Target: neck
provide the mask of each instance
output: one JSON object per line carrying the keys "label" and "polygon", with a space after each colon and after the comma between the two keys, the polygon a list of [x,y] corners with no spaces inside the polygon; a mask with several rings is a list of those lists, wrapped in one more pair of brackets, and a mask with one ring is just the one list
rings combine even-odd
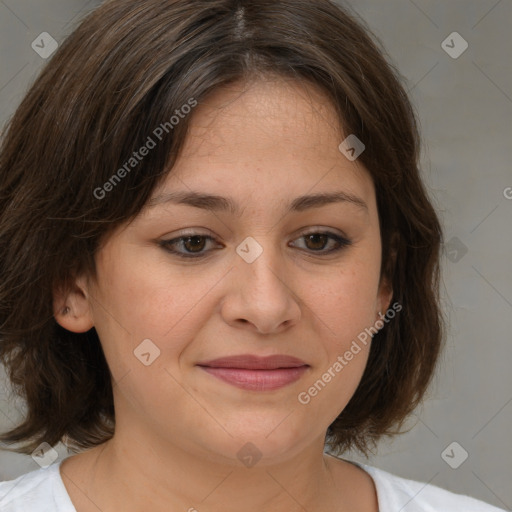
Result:
{"label": "neck", "polygon": [[[136,512],[147,509],[150,503],[152,512],[172,510],[194,512],[218,511],[227,512],[260,512],[264,510],[295,512],[328,510],[343,511],[351,510],[351,501],[347,497],[351,494],[350,471],[344,466],[353,466],[323,454],[323,439],[318,439],[301,452],[290,458],[274,463],[262,460],[251,467],[246,467],[238,461],[229,463],[214,455],[207,457],[192,453],[177,445],[155,441],[151,442],[137,436],[125,436],[122,431],[116,430],[116,435],[103,445],[83,454],[88,460],[88,464],[83,466],[83,478],[77,483],[95,506],[91,510]],[[77,508],[77,512],[89,512],[85,506],[81,508]],[[67,474],[63,464],[62,474]],[[335,470],[333,460],[338,462]]]}

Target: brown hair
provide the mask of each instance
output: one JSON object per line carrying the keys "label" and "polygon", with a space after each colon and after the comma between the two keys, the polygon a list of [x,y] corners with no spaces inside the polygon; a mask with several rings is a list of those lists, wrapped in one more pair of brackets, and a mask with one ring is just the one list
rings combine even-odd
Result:
{"label": "brown hair", "polygon": [[[17,109],[3,138],[0,159],[0,353],[15,391],[27,401],[27,413],[22,423],[0,437],[9,443],[26,442],[13,450],[29,454],[43,440],[52,445],[64,440],[70,447],[86,448],[101,444],[113,435],[115,423],[111,377],[95,328],[83,333],[72,333],[58,325],[53,316],[53,291],[67,289],[81,272],[96,277],[94,256],[113,229],[137,216],[172,167],[184,141],[191,115],[184,116],[145,157],[144,161],[113,184],[112,177],[147,140],[152,133],[191,100],[201,102],[209,92],[233,82],[271,73],[317,85],[329,96],[346,134],[355,134],[367,147],[357,160],[369,170],[375,185],[382,238],[382,275],[391,278],[395,300],[404,308],[374,336],[365,373],[352,399],[328,429],[326,441],[339,452],[354,446],[365,454],[380,436],[395,434],[424,395],[433,374],[443,338],[443,320],[439,302],[439,253],[442,236],[440,224],[423,184],[418,167],[420,141],[415,114],[397,72],[363,24],[347,11],[326,0],[110,0],[88,15],[54,54]],[[108,182],[108,196],[96,192]]]}

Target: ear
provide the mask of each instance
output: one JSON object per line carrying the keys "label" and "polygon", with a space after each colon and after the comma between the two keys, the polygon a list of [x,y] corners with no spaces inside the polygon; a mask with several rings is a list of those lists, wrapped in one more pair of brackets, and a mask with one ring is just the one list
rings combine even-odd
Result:
{"label": "ear", "polygon": [[92,313],[89,302],[87,284],[84,277],[79,277],[75,282],[71,288],[66,290],[60,289],[54,290],[53,297],[53,305],[54,317],[59,325],[72,332],[81,333],[90,330],[94,325]]}
{"label": "ear", "polygon": [[377,317],[379,317],[378,312],[382,312],[383,313],[388,310],[393,296],[393,290],[392,285],[390,279],[386,276],[382,276],[379,288],[377,304],[379,309],[376,313]]}
{"label": "ear", "polygon": [[381,280],[380,281],[378,295],[378,302],[379,311],[383,312],[388,310],[393,296],[393,287],[392,282],[397,256],[400,237],[396,231],[391,238],[390,249],[390,257],[386,265],[382,270]]}

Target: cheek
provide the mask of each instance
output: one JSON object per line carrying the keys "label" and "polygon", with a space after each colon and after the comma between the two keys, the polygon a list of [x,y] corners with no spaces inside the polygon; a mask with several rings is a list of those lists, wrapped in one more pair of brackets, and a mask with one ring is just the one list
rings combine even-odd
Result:
{"label": "cheek", "polygon": [[170,266],[163,261],[151,262],[140,253],[132,248],[133,254],[129,257],[120,250],[98,266],[98,280],[102,283],[101,290],[94,291],[93,310],[95,325],[111,370],[116,379],[132,370],[140,371],[141,361],[137,357],[138,352],[158,355],[151,367],[164,367],[175,361],[207,320],[212,307],[209,294],[225,273],[223,269],[202,273],[200,278],[191,271],[183,272],[177,270],[169,271]]}
{"label": "cheek", "polygon": [[325,324],[323,328],[329,335],[329,343],[330,349],[344,350],[357,335],[366,328],[374,324],[376,317],[376,302],[378,290],[379,272],[379,262],[374,258],[375,262],[364,259],[346,264],[343,268],[320,279],[312,279],[304,289],[307,290],[308,303],[317,317]]}
{"label": "cheek", "polygon": [[343,274],[329,286],[327,293],[310,296],[315,316],[320,319],[315,329],[316,344],[321,355],[314,373],[301,389],[297,397],[298,407],[304,407],[312,416],[324,419],[326,428],[341,413],[357,389],[367,363],[371,343],[370,328],[376,320],[374,306],[376,288],[368,277],[360,278],[366,274],[350,271]]}
{"label": "cheek", "polygon": [[371,328],[377,319],[375,310],[380,268],[380,259],[373,256],[365,257],[349,262],[334,275],[327,276],[321,280],[311,280],[304,289],[308,291],[308,300],[317,321],[315,331],[321,334],[321,340],[317,340],[318,345],[322,347],[323,357],[314,375],[303,390],[304,394],[297,398],[300,403],[316,411],[320,416],[329,417],[332,422],[346,405],[357,388],[367,363],[371,342]]}

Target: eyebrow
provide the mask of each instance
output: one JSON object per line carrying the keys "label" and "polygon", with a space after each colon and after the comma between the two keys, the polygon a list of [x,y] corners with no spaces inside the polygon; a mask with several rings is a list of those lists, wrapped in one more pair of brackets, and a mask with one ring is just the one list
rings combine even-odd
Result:
{"label": "eyebrow", "polygon": [[[241,216],[241,208],[233,198],[192,191],[185,191],[183,192],[172,192],[159,195],[148,202],[146,208],[153,208],[159,205],[169,203],[187,205],[192,207],[214,211],[227,211],[233,215]],[[291,201],[286,209],[286,213],[295,212],[301,212],[311,208],[319,208],[330,204],[339,203],[347,203],[355,205],[359,208],[368,211],[368,207],[364,200],[353,194],[342,191],[328,193],[320,193],[300,196]]]}

